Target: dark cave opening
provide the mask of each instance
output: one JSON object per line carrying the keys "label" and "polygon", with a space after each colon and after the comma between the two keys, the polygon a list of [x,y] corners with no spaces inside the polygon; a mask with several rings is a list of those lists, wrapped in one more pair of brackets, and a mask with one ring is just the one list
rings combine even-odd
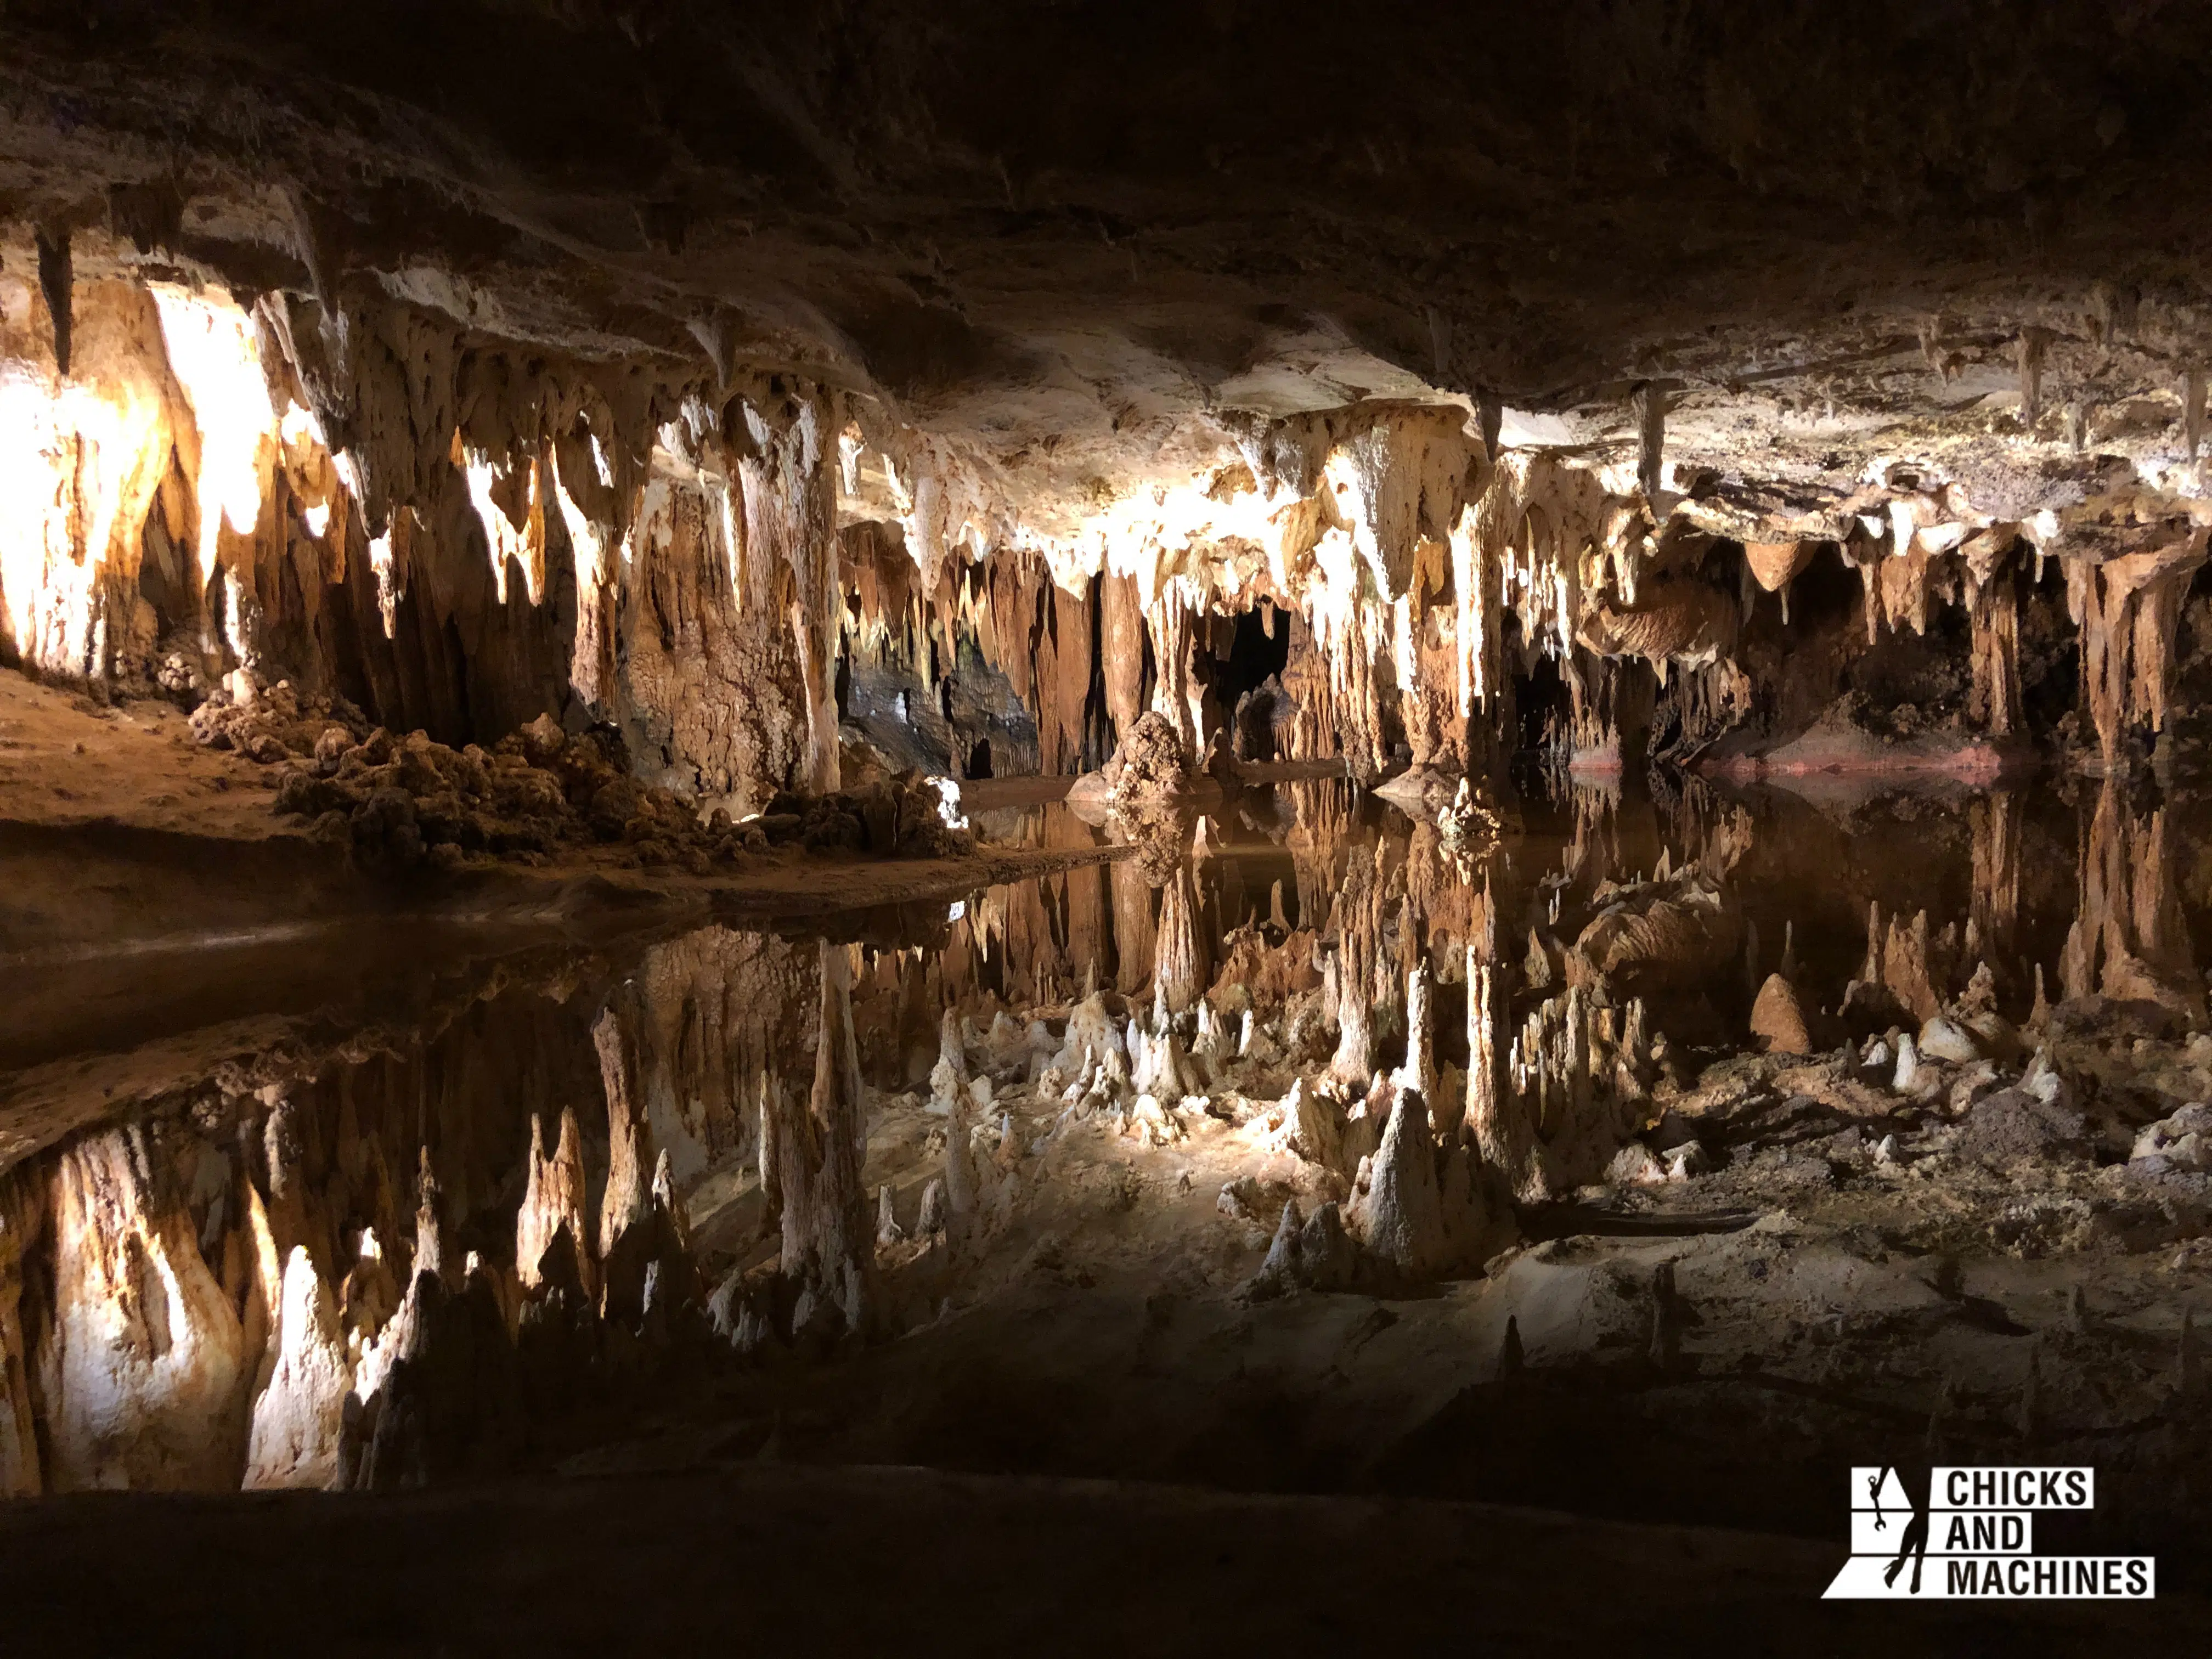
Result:
{"label": "dark cave opening", "polygon": [[1287,705],[1280,679],[1289,659],[1291,616],[1263,599],[1260,605],[1235,615],[1220,631],[1227,636],[1211,654],[1211,694],[1221,719],[1231,726],[1233,750],[1239,759],[1265,762],[1278,758],[1273,732],[1279,704]]}

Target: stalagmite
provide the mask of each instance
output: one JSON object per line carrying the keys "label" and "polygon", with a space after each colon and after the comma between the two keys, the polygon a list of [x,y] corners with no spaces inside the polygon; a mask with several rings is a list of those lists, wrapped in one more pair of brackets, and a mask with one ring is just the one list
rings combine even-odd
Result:
{"label": "stalagmite", "polygon": [[1408,1272],[1422,1273],[1436,1271],[1444,1263],[1444,1222],[1425,1105],[1417,1093],[1394,1090],[1378,1148],[1372,1159],[1367,1191],[1356,1195],[1346,1218],[1350,1229],[1370,1251]]}
{"label": "stalagmite", "polygon": [[1908,1032],[1899,1036],[1896,1060],[1890,1085],[1899,1094],[1915,1093],[1922,1085],[1923,1073],[1914,1035]]}
{"label": "stalagmite", "polygon": [[2042,381],[2050,336],[2048,331],[2039,327],[2030,327],[2023,331],[2017,343],[2021,425],[2033,432],[2041,412]]}
{"label": "stalagmite", "polygon": [[1814,1052],[1804,1013],[1796,988],[1779,973],[1769,975],[1760,988],[1751,1015],[1751,1035],[1764,1042],[1767,1053],[1799,1055]]}
{"label": "stalagmite", "polygon": [[1513,1045],[1509,1069],[1513,1093],[1520,1097],[1520,1109],[1540,1128],[1534,1159],[1522,1154],[1518,1165],[1499,1159],[1498,1165],[1524,1203],[1596,1180],[1637,1121],[1645,1097],[1644,1017],[1641,1002],[1632,1000],[1622,1008],[1595,1006],[1576,985],[1542,1003],[1529,1014]]}
{"label": "stalagmite", "polygon": [[892,1189],[887,1183],[879,1188],[876,1233],[876,1243],[879,1249],[886,1249],[904,1242],[907,1236],[904,1230],[897,1222]]}
{"label": "stalagmite", "polygon": [[[1437,1073],[1430,1024],[1432,975],[1427,961],[1418,963],[1408,975],[1407,984],[1407,1057],[1394,1079],[1399,1088],[1413,1090],[1425,1103],[1437,1098]],[[1456,1115],[1448,1119],[1440,1112],[1433,1119],[1439,1142],[1449,1145],[1456,1139],[1459,1125]]]}
{"label": "stalagmite", "polygon": [[1332,1201],[1318,1206],[1311,1218],[1301,1220],[1296,1200],[1287,1200],[1269,1249],[1259,1271],[1242,1292],[1249,1301],[1263,1301],[1303,1291],[1341,1291],[1357,1288],[1370,1277],[1360,1260],[1358,1248],[1345,1229],[1339,1206]]}
{"label": "stalagmite", "polygon": [[945,1182],[942,1177],[933,1177],[925,1184],[916,1228],[917,1236],[925,1239],[946,1231],[950,1212]]}

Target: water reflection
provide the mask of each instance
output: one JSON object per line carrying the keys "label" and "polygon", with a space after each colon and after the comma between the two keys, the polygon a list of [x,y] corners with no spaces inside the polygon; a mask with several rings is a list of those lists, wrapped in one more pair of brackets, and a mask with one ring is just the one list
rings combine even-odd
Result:
{"label": "water reflection", "polygon": [[[933,1317],[1024,1206],[1043,1205],[1059,1141],[1110,1122],[1115,1146],[1225,1147],[1220,1213],[1255,1226],[1241,1272],[1265,1286],[1383,1289],[1475,1273],[1550,1202],[1623,1206],[1698,1170],[1665,1126],[1705,1108],[1709,1079],[1765,1045],[1833,1055],[1815,1116],[1866,1096],[1851,1145],[1950,1131],[1929,1084],[1887,1083],[1863,1061],[1917,1040],[1956,1118],[2068,1031],[2180,1040],[2205,1018],[2197,947],[2212,868],[2197,804],[2106,782],[1961,795],[1725,793],[1693,780],[1660,797],[1580,785],[1529,799],[1494,842],[1444,800],[1402,809],[1334,779],[1297,778],[1233,790],[1191,816],[1172,846],[935,903],[780,932],[725,925],[481,952],[437,971],[370,975],[379,991],[238,1000],[206,1024],[155,975],[116,980],[97,1024],[121,1030],[135,994],[163,1009],[139,1044],[107,1054],[64,1021],[11,1032],[9,1098],[43,1113],[0,1182],[0,1492],[106,1486],[389,1486],[512,1465],[740,1351],[821,1352]],[[977,813],[1002,842],[1062,850],[1101,845],[1103,832],[1048,801]],[[2138,1123],[2184,1103],[2165,1082],[2104,1078]],[[1928,1034],[1948,1020],[1967,1050],[1938,1054]],[[1732,1141],[1707,1127],[1698,1159],[1729,1158]]]}

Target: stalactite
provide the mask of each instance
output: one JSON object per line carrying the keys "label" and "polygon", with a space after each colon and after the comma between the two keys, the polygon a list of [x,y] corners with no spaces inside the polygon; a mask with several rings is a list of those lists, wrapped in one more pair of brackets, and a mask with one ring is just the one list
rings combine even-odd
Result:
{"label": "stalactite", "polygon": [[1202,691],[1189,672],[1193,645],[1191,611],[1176,583],[1170,583],[1156,600],[1146,618],[1158,672],[1150,708],[1170,722],[1188,753],[1203,755],[1206,734],[1203,728],[1201,707]]}
{"label": "stalactite", "polygon": [[2022,722],[2019,638],[2019,596],[2009,568],[1989,568],[1978,559],[1970,561],[1970,613],[1972,629],[1972,694],[1968,715],[1979,729],[1993,736],[2011,736]]}
{"label": "stalactite", "polygon": [[819,793],[839,787],[837,725],[832,683],[838,637],[838,557],[833,480],[828,463],[830,416],[819,396],[802,396],[765,413],[748,403],[744,416],[751,452],[740,456],[738,471],[744,484],[745,562],[749,604],[768,599],[777,568],[787,568],[793,590],[787,611],[798,654],[807,737],[806,760],[793,781],[799,787]]}
{"label": "stalactite", "polygon": [[73,296],[74,284],[71,237],[68,226],[63,225],[51,229],[40,228],[34,235],[39,283],[49,314],[52,349],[58,374],[65,380],[72,374]]}
{"label": "stalactite", "polygon": [[2188,462],[2194,466],[2201,452],[2205,397],[2205,376],[2203,366],[2192,363],[2185,370],[2181,391],[2185,444]]}
{"label": "stalactite", "polygon": [[1107,712],[1118,733],[1125,733],[1145,709],[1141,699],[1147,624],[1134,578],[1109,573],[1103,582],[1101,665],[1103,671]]}
{"label": "stalactite", "polygon": [[2172,684],[2173,646],[2182,602],[2195,572],[2206,557],[2206,532],[2196,530],[2169,544],[2098,563],[2070,560],[2066,565],[2069,611],[2081,629],[2084,690],[2106,769],[2121,763],[2123,742],[2132,729],[2146,725],[2154,732],[2164,729]]}

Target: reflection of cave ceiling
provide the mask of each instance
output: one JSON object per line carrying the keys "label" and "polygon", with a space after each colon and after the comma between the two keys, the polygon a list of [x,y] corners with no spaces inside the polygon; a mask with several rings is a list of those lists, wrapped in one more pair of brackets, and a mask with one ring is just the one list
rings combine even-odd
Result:
{"label": "reflection of cave ceiling", "polygon": [[9,266],[28,266],[32,226],[77,232],[82,270],[106,258],[216,276],[241,291],[373,284],[488,336],[641,362],[669,378],[786,369],[871,396],[884,416],[966,452],[1020,520],[1047,537],[1068,533],[1102,503],[1233,461],[1216,413],[1284,415],[1377,397],[1500,396],[1507,440],[1634,463],[1631,388],[1650,380],[1666,394],[1674,486],[1711,501],[1710,527],[1780,537],[1899,457],[1979,483],[1976,507],[2009,519],[2098,489],[2100,452],[2172,489],[2184,376],[2212,334],[2198,280],[2205,234],[2195,210],[2212,160],[2189,116],[2202,106],[2212,17],[2160,4],[1875,5],[1848,22],[1826,4],[1588,4],[1504,9],[1134,4],[631,5],[591,0],[482,0],[455,5],[211,5],[186,29],[162,6],[11,6],[12,94],[0,119],[0,198]]}

